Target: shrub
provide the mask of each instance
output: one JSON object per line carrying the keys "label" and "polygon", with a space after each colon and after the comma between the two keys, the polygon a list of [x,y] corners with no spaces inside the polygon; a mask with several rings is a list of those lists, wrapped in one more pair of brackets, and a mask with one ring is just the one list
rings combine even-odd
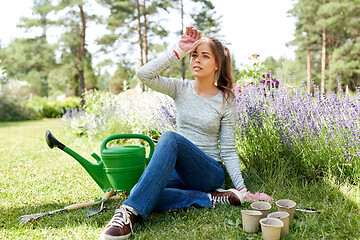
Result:
{"label": "shrub", "polygon": [[237,144],[240,158],[247,167],[258,168],[266,168],[280,162],[281,166],[287,165],[309,178],[320,177],[329,173],[339,177],[348,177],[354,182],[360,182],[360,131],[360,96],[356,99],[352,99],[346,94],[340,91],[337,96],[334,92],[328,97],[319,93],[319,89],[315,89],[315,96],[307,95],[305,87],[299,90],[290,89],[283,84],[277,89],[268,94],[268,86],[263,84],[257,84],[246,87],[238,98],[238,104],[239,116],[237,132]]}
{"label": "shrub", "polygon": [[171,109],[166,112],[165,107],[161,108],[164,105],[173,106],[170,98],[165,97],[163,94],[152,92],[137,93],[131,90],[117,95],[106,91],[97,91],[89,90],[84,93],[85,104],[83,109],[76,108],[68,109],[63,118],[66,130],[70,131],[77,135],[85,135],[91,138],[102,140],[110,135],[122,133],[132,133],[143,134],[151,137],[156,141],[162,132],[173,128],[172,122],[160,121],[165,118],[165,114],[169,119],[169,114],[174,114]]}
{"label": "shrub", "polygon": [[27,120],[31,120],[36,118],[36,115],[34,111],[21,105],[14,100],[10,100],[9,98],[4,95],[0,95],[0,121],[14,121]]}
{"label": "shrub", "polygon": [[34,96],[34,97],[26,101],[25,106],[26,106],[36,112],[37,116],[40,118],[51,118],[60,117],[65,113],[66,109],[72,108],[76,108],[80,106],[80,99],[77,97],[67,97],[60,101],[58,101],[55,99],[45,98],[37,96]]}

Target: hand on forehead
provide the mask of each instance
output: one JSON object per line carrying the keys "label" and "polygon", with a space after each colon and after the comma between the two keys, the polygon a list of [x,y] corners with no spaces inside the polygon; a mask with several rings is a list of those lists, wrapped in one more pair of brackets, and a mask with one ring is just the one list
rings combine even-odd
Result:
{"label": "hand on forehead", "polygon": [[202,35],[202,33],[195,28],[193,27],[187,27],[186,30],[186,35],[187,35],[195,39],[196,40],[197,40],[201,39]]}

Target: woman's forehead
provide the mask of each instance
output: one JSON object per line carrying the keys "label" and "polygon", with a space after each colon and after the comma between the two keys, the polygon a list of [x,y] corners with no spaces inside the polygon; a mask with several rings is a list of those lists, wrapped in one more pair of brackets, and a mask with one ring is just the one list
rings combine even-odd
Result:
{"label": "woman's forehead", "polygon": [[210,44],[207,42],[201,41],[201,42],[197,48],[194,50],[197,52],[207,52],[211,54],[213,54],[212,50],[211,49]]}

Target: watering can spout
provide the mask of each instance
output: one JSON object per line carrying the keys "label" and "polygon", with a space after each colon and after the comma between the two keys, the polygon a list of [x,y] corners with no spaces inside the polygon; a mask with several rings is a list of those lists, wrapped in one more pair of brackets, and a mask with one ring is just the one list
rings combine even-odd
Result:
{"label": "watering can spout", "polygon": [[107,179],[104,178],[103,163],[100,158],[96,153],[92,153],[91,155],[96,161],[97,162],[91,161],[90,161],[86,159],[60,142],[53,136],[49,130],[48,129],[45,135],[46,141],[48,145],[50,148],[57,147],[67,153],[80,163],[85,169],[88,173],[99,186],[99,187],[105,191],[107,189],[105,185],[110,185],[105,182]]}

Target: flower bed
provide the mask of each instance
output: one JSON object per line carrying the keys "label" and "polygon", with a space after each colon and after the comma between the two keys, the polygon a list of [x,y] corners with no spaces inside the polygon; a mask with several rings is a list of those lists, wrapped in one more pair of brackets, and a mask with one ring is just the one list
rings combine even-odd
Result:
{"label": "flower bed", "polygon": [[[330,173],[340,177],[348,177],[354,182],[359,182],[360,172],[360,95],[356,98],[351,98],[342,92],[328,96],[321,95],[316,88],[314,96],[308,95],[305,88],[295,89],[276,81],[274,87],[272,82],[265,81],[251,84],[241,90],[241,94],[237,94],[238,115],[236,143],[240,159],[246,167],[259,168],[267,168],[274,165],[282,166],[285,164],[300,174],[308,178],[316,178]],[[89,91],[85,93],[86,104],[83,110],[76,109],[68,110],[63,119],[67,130],[79,135],[83,135],[101,140],[110,135],[121,133],[137,133],[150,136],[156,141],[164,131],[176,129],[175,109],[172,99],[153,91],[141,93],[126,92],[118,95],[114,95],[107,92],[95,92]]]}

